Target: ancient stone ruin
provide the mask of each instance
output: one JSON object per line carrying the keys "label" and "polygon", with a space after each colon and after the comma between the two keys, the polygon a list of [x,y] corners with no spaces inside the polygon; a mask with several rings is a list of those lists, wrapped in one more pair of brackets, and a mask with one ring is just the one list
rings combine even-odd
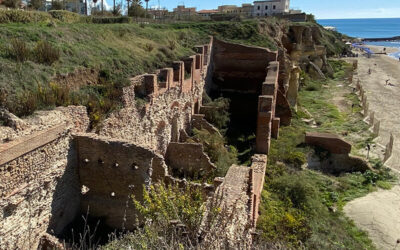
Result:
{"label": "ancient stone ruin", "polygon": [[[36,112],[34,116],[22,120],[9,114],[4,114],[9,122],[0,128],[0,188],[0,246],[5,249],[35,249],[39,244],[56,247],[56,239],[77,216],[89,210],[91,216],[103,218],[108,227],[119,229],[133,229],[138,215],[132,203],[131,194],[140,200],[143,194],[143,188],[160,181],[182,185],[196,185],[203,188],[210,198],[222,193],[222,205],[228,209],[239,200],[241,205],[234,210],[234,219],[228,228],[221,228],[234,243],[236,235],[231,232],[240,231],[251,240],[251,233],[256,224],[271,137],[278,138],[280,122],[290,123],[290,116],[278,107],[290,107],[285,97],[279,102],[281,93],[278,89],[279,66],[277,53],[263,48],[244,46],[211,39],[209,44],[195,47],[197,54],[183,60],[174,62],[170,68],[161,69],[152,74],[145,74],[131,78],[131,85],[123,89],[123,107],[109,116],[101,125],[97,132],[89,131],[89,120],[85,107],[71,106]],[[214,185],[193,183],[181,178],[200,174],[205,176],[216,169],[204,152],[201,144],[184,142],[193,128],[202,128],[214,133],[219,133],[217,129],[207,122],[202,104],[203,90],[212,95],[216,93],[230,96],[232,119],[242,121],[239,126],[248,126],[256,135],[256,154],[253,158],[251,167],[233,165],[225,177],[215,180]]]}

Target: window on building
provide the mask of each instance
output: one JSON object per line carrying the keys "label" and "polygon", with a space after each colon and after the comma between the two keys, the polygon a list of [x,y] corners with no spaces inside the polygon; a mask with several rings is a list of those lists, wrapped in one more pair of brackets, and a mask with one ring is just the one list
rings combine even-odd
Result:
{"label": "window on building", "polygon": [[276,9],[276,5],[273,5],[273,9],[275,10]]}
{"label": "window on building", "polygon": [[265,13],[265,17],[266,16],[269,14]]}
{"label": "window on building", "polygon": [[260,6],[257,6],[257,9],[260,10]]}
{"label": "window on building", "polygon": [[258,16],[261,14],[257,13],[257,17]]}
{"label": "window on building", "polygon": [[268,6],[265,6],[265,10],[268,10]]}

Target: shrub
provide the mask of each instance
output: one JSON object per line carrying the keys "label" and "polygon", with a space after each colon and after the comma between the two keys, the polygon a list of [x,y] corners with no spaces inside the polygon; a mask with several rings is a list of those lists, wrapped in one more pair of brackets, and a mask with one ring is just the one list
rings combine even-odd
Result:
{"label": "shrub", "polygon": [[51,20],[51,16],[48,13],[44,12],[33,11],[11,10],[1,10],[0,8],[0,23],[30,23],[47,22]]}
{"label": "shrub", "polygon": [[205,109],[205,116],[207,120],[208,121],[214,125],[219,129],[223,129],[226,128],[230,120],[229,108],[230,104],[230,100],[227,98],[220,97],[210,102],[205,103],[205,106],[210,108]]}
{"label": "shrub", "polygon": [[317,91],[321,90],[321,83],[313,82],[311,82],[311,81],[307,83],[305,89],[308,91]]}
{"label": "shrub", "polygon": [[238,155],[237,149],[232,146],[226,147],[224,138],[220,135],[216,133],[212,134],[206,130],[202,129],[202,130],[193,129],[194,134],[193,139],[195,142],[199,142],[203,144],[204,150],[210,158],[210,160],[216,164],[217,168],[216,172],[216,176],[225,176],[230,166],[237,163],[237,153]]}
{"label": "shrub", "polygon": [[177,46],[177,45],[176,41],[172,40],[168,40],[168,48],[171,50],[175,50]]}
{"label": "shrub", "polygon": [[90,21],[93,23],[100,24],[107,24],[124,23],[130,23],[131,21],[132,20],[128,17],[124,16],[116,17],[111,16],[109,17],[91,17]]}
{"label": "shrub", "polygon": [[12,58],[19,62],[22,62],[27,61],[30,55],[30,51],[25,41],[21,40],[16,38],[11,40],[11,44],[9,49],[9,53]]}
{"label": "shrub", "polygon": [[60,56],[60,50],[56,48],[53,47],[49,42],[45,41],[39,41],[33,51],[33,55],[36,62],[44,64],[51,65],[55,62],[59,60]]}
{"label": "shrub", "polygon": [[13,9],[19,8],[20,4],[21,4],[21,0],[4,0],[3,3],[6,7],[11,8],[15,8]]}
{"label": "shrub", "polygon": [[151,220],[166,228],[171,225],[170,222],[176,220],[183,224],[191,233],[197,234],[205,211],[203,204],[205,200],[200,189],[198,188],[188,188],[180,189],[176,186],[172,185],[168,186],[164,184],[156,184],[151,186],[149,190],[144,189],[143,196],[143,202],[140,202],[134,199],[135,207],[145,219]]}
{"label": "shrub", "polygon": [[53,18],[58,20],[62,22],[71,23],[79,22],[80,20],[80,16],[79,14],[68,11],[60,10],[52,10],[48,12],[52,17]]}
{"label": "shrub", "polygon": [[284,162],[290,164],[291,164],[296,168],[301,168],[301,166],[307,162],[307,161],[306,157],[304,153],[299,151],[291,151],[293,152],[289,152],[289,154],[284,158]]}
{"label": "shrub", "polygon": [[55,0],[57,1],[53,1],[51,6],[51,10],[63,10],[64,6],[63,7],[63,2],[61,1]]}
{"label": "shrub", "polygon": [[174,57],[174,53],[167,47],[165,46],[163,46],[159,48],[159,51],[169,59],[173,59]]}
{"label": "shrub", "polygon": [[154,45],[150,43],[146,43],[145,45],[145,49],[148,53],[149,52],[153,51],[154,47]]}
{"label": "shrub", "polygon": [[316,191],[313,186],[312,186],[304,179],[300,178],[295,174],[290,175],[288,174],[277,178],[273,180],[271,184],[271,188],[274,192],[280,196],[283,201],[287,200],[288,197],[289,201],[293,207],[300,209],[304,209],[310,207],[311,202],[316,196]]}

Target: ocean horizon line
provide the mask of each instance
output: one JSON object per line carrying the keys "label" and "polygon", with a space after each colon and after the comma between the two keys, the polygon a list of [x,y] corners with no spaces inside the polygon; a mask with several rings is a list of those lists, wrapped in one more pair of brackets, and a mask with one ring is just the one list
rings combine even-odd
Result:
{"label": "ocean horizon line", "polygon": [[366,17],[364,18],[322,18],[322,19],[320,18],[316,19],[317,21],[322,20],[355,20],[370,19],[368,20],[375,19],[381,19],[379,20],[386,19],[400,19],[400,17],[394,17],[386,18],[388,17],[382,18],[370,18]]}

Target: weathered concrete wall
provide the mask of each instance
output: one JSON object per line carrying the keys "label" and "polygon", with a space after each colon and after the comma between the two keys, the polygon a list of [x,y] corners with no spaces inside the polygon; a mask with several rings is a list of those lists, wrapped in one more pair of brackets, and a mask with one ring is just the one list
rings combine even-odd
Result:
{"label": "weathered concrete wall", "polygon": [[134,207],[131,195],[134,195],[138,200],[142,200],[143,188],[148,186],[156,179],[164,177],[166,172],[166,167],[163,163],[163,157],[153,150],[138,146],[128,141],[117,140],[100,137],[94,134],[80,134],[75,136],[78,155],[78,162],[80,183],[90,190],[82,195],[81,210],[85,214],[88,208],[91,216],[104,218],[106,224],[111,227],[120,229],[125,228],[129,230],[135,228],[138,214]]}
{"label": "weathered concrete wall", "polygon": [[[80,188],[76,165],[76,153],[72,146],[71,131],[86,131],[89,121],[84,107],[69,107],[57,109],[53,111],[40,112],[38,116],[34,116],[24,121],[27,126],[25,131],[14,131],[16,140],[0,144],[0,243],[1,249],[33,249],[37,247],[40,237],[49,230],[58,235],[74,217],[79,210],[80,196]],[[56,125],[48,127],[50,125],[41,126],[42,121],[52,120],[50,124]],[[73,120],[69,118],[75,116]]]}

